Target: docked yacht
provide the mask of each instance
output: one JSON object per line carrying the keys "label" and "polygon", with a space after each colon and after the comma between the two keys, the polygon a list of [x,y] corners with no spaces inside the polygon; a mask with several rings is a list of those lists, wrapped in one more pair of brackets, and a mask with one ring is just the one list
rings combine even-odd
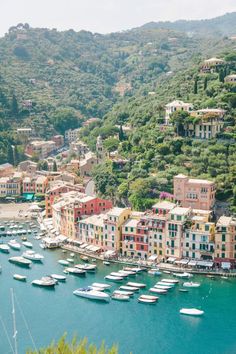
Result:
{"label": "docked yacht", "polygon": [[169,290],[173,288],[172,287],[167,285],[163,285],[156,283],[158,284],[154,285],[154,288],[159,289]]}
{"label": "docked yacht", "polygon": [[158,300],[148,299],[147,299],[140,297],[139,296],[138,301],[139,303],[152,304],[156,304],[156,301]]}
{"label": "docked yacht", "polygon": [[77,296],[86,298],[95,300],[106,301],[106,302],[110,301],[110,296],[107,294],[103,292],[98,291],[90,289],[91,288],[79,288],[72,293]]}
{"label": "docked yacht", "polygon": [[151,295],[140,295],[139,298],[149,300],[153,300],[157,301],[159,298],[157,296]]}
{"label": "docked yacht", "polygon": [[33,244],[32,243],[28,241],[26,241],[22,242],[23,245],[28,248],[33,248]]}
{"label": "docked yacht", "polygon": [[148,274],[156,276],[158,276],[162,274],[159,270],[153,269],[152,269],[148,271]]}
{"label": "docked yacht", "polygon": [[38,261],[38,262],[43,260],[44,258],[44,256],[35,252],[36,251],[29,250],[27,251],[26,251],[21,255],[25,258],[33,261]]}
{"label": "docked yacht", "polygon": [[16,250],[20,250],[21,246],[17,241],[13,239],[14,240],[10,240],[8,243],[8,244],[12,249]]}
{"label": "docked yacht", "polygon": [[37,279],[32,281],[31,284],[36,286],[45,287],[54,287],[57,283],[57,281],[51,277],[42,277],[41,279]]}
{"label": "docked yacht", "polygon": [[67,273],[72,274],[78,276],[84,276],[86,275],[86,271],[73,267],[67,267],[69,268],[65,268],[64,272]]}
{"label": "docked yacht", "polygon": [[124,278],[125,277],[129,277],[126,275],[122,274],[119,272],[111,272],[110,275]]}
{"label": "docked yacht", "polygon": [[25,258],[20,256],[15,256],[17,257],[13,257],[9,258],[9,262],[14,263],[14,264],[28,267],[30,266],[32,262],[30,260],[26,259]]}
{"label": "docked yacht", "polygon": [[6,244],[0,244],[0,251],[4,253],[9,253],[10,249],[10,247]]}
{"label": "docked yacht", "polygon": [[160,281],[159,283],[158,281],[156,285],[159,285],[171,287],[171,288],[175,286],[175,284],[173,283],[169,283]]}
{"label": "docked yacht", "polygon": [[107,266],[111,265],[110,264],[110,262],[108,261],[103,261],[103,264]]}
{"label": "docked yacht", "polygon": [[204,312],[203,310],[199,310],[194,308],[183,308],[180,310],[180,314],[188,315],[193,316],[201,316],[205,313]]}

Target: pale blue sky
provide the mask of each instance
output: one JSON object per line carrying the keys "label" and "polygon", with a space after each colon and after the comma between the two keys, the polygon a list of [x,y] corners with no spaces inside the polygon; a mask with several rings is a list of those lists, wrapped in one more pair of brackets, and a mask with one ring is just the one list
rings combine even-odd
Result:
{"label": "pale blue sky", "polygon": [[231,12],[236,11],[236,0],[0,0],[0,37],[6,32],[10,26],[15,25],[20,22],[27,22],[33,27],[41,27],[56,28],[60,30],[68,29],[72,28],[77,31],[83,29],[95,32],[105,33],[129,29],[151,21],[185,19],[193,19],[210,18],[221,15],[227,12]]}

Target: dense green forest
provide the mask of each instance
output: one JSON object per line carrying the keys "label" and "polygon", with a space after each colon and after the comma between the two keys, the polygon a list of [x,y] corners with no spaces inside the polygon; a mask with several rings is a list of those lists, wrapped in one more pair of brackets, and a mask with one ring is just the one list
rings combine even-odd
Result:
{"label": "dense green forest", "polygon": [[[81,136],[94,151],[97,136],[101,135],[104,140],[104,147],[108,154],[117,149],[119,158],[127,161],[123,166],[107,160],[96,168],[94,175],[97,189],[102,195],[111,197],[121,205],[132,205],[135,209],[143,210],[151,205],[160,195],[162,191],[172,192],[172,179],[175,174],[180,172],[216,180],[218,189],[217,198],[224,201],[230,201],[233,211],[236,205],[236,170],[235,161],[236,153],[235,140],[236,86],[224,83],[224,76],[236,72],[236,21],[236,14],[232,13],[212,20],[200,21],[178,21],[174,23],[153,23],[132,30],[104,35],[84,31],[76,32],[72,30],[61,32],[55,30],[32,28],[27,24],[19,24],[10,28],[8,32],[0,41],[0,163],[7,161],[17,163],[22,157],[22,147],[14,131],[16,127],[29,126],[36,130],[39,136],[48,137],[56,132],[63,133],[68,128],[79,127],[83,121],[91,117],[103,118],[100,122],[82,130]],[[179,99],[193,103],[195,108],[224,108],[227,112],[225,119],[225,129],[216,139],[201,141],[184,137],[178,134],[181,116],[171,127],[163,130],[164,106],[173,99]],[[226,63],[219,72],[200,74],[199,67],[203,60],[215,56],[225,59]],[[13,156],[12,145],[17,147],[17,156]],[[129,127],[129,131],[125,131],[125,126]]]}

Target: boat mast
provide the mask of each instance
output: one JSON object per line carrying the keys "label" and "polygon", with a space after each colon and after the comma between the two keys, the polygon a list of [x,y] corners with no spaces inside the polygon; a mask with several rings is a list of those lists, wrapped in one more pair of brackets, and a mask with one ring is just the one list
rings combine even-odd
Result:
{"label": "boat mast", "polygon": [[17,334],[16,325],[15,312],[14,295],[13,290],[11,287],[11,292],[12,308],[13,325],[13,333],[14,345],[15,351],[14,349],[14,354],[18,354],[17,343]]}

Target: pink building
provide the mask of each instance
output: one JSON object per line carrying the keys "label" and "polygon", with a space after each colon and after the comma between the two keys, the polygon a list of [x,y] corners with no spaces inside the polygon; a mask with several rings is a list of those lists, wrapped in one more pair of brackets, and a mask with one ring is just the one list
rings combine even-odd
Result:
{"label": "pink building", "polygon": [[182,174],[180,174],[174,177],[174,195],[175,199],[179,202],[182,207],[191,207],[195,209],[209,210],[213,208],[215,202],[215,198],[216,188],[215,183],[211,181],[200,179],[194,179]]}

